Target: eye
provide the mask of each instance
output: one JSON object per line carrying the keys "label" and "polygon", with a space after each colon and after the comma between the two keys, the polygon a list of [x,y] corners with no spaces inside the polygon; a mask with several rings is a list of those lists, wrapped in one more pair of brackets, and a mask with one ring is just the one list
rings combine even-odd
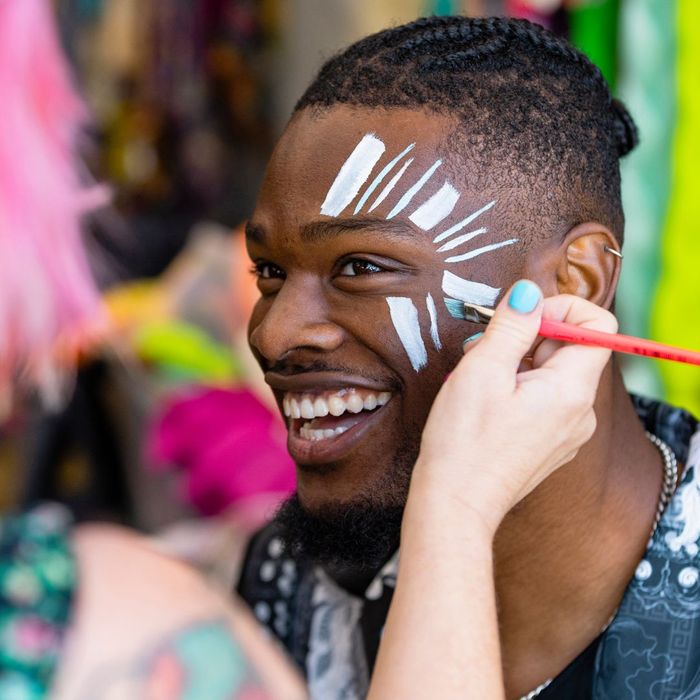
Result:
{"label": "eye", "polygon": [[255,263],[251,271],[254,275],[260,279],[285,279],[286,275],[282,269],[271,263],[263,261]]}
{"label": "eye", "polygon": [[384,272],[385,269],[376,264],[366,260],[360,259],[352,259],[345,262],[345,263],[340,270],[339,275],[344,276],[348,276],[369,275]]}

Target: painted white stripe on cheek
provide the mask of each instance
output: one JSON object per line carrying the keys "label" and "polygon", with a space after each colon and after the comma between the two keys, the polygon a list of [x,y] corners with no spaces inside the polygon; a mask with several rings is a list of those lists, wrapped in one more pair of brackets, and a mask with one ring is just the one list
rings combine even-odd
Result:
{"label": "painted white stripe on cheek", "polygon": [[445,262],[450,263],[455,263],[471,259],[488,252],[512,245],[518,241],[518,239],[511,239],[501,242],[481,247],[473,250],[467,253],[447,258]]}
{"label": "painted white stripe on cheek", "polygon": [[403,157],[414,148],[415,143],[412,143],[386,165],[367,188],[360,199],[353,213],[354,215],[358,214],[368,199],[381,183],[386,176]]}
{"label": "painted white stripe on cheek", "polygon": [[387,214],[387,219],[391,219],[401,212],[410,203],[413,198],[423,187],[442,163],[442,160],[438,159],[424,174],[401,198],[392,210]]}
{"label": "painted white stripe on cheek", "polygon": [[431,229],[451,214],[460,196],[459,192],[454,189],[449,183],[445,182],[439,191],[431,197],[417,209],[409,218],[418,227],[426,231]]}
{"label": "painted white stripe on cheek", "polygon": [[357,195],[360,189],[369,177],[374,167],[381,157],[385,150],[385,144],[372,134],[366,134],[358,144],[342,166],[329,190],[321,207],[320,213],[329,216],[338,216],[353,200]]}
{"label": "painted white stripe on cheek", "polygon": [[437,323],[437,313],[435,303],[431,294],[429,292],[426,298],[426,303],[431,323],[430,328],[430,332],[434,347],[439,351],[442,349],[442,344],[439,335]]}
{"label": "painted white stripe on cheek", "polygon": [[417,372],[427,365],[427,352],[421,334],[417,310],[411,299],[398,297],[388,297],[387,299],[393,324],[414,370]]}
{"label": "painted white stripe on cheek", "polygon": [[482,283],[475,282],[461,278],[448,271],[444,271],[442,285],[442,289],[447,295],[463,302],[486,306],[493,306],[501,290]]}

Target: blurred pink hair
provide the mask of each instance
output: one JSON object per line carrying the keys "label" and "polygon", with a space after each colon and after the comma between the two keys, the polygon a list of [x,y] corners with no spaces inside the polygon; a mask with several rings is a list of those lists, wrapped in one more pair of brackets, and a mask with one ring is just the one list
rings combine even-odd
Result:
{"label": "blurred pink hair", "polygon": [[54,19],[48,0],[0,0],[0,387],[25,372],[45,390],[59,339],[67,348],[89,321],[101,318],[99,295],[89,271],[81,240],[80,216],[86,209],[96,205],[105,192],[83,187],[76,147],[87,113],[71,82],[70,73],[58,41]]}

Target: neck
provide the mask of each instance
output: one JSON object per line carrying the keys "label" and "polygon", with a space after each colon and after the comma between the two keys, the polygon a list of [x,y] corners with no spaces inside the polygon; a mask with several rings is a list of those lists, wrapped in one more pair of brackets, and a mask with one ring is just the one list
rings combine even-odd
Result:
{"label": "neck", "polygon": [[597,432],[570,463],[561,468],[506,517],[496,536],[494,555],[502,650],[508,697],[519,697],[559,672],[597,637],[618,606],[627,585],[646,548],[662,484],[662,461],[658,451],[647,439],[616,368],[612,363],[603,375],[596,404]]}

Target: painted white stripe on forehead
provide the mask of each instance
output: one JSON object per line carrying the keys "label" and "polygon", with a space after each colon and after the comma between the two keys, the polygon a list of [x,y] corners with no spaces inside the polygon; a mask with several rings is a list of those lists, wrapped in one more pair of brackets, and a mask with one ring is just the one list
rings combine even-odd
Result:
{"label": "painted white stripe on forehead", "polygon": [[367,188],[358,203],[353,213],[354,215],[358,214],[368,199],[380,184],[386,176],[403,157],[414,148],[415,143],[412,143],[386,165]]}
{"label": "painted white stripe on forehead", "polygon": [[480,209],[437,236],[437,237],[433,239],[433,243],[437,243],[447,238],[456,233],[466,226],[483,213],[495,205],[496,200],[494,200],[489,203]]}
{"label": "painted white stripe on forehead", "polygon": [[463,302],[486,306],[493,306],[501,290],[482,283],[475,282],[461,278],[448,271],[444,271],[442,285],[443,291],[449,296]]}
{"label": "painted white stripe on forehead", "polygon": [[442,163],[442,160],[438,159],[401,198],[392,210],[387,214],[387,219],[391,219],[401,212],[410,203],[413,198],[422,188],[432,176]]}
{"label": "painted white stripe on forehead", "polygon": [[393,189],[403,175],[414,160],[414,158],[410,158],[393,177],[379,195],[368,211],[371,212],[380,205]]}
{"label": "painted white stripe on forehead", "polygon": [[453,239],[439,247],[436,252],[440,253],[454,248],[473,239],[473,238],[486,232],[488,229],[483,227],[476,230]]}
{"label": "painted white stripe on forehead", "polygon": [[442,344],[439,335],[437,321],[437,310],[432,296],[429,292],[426,298],[426,304],[430,319],[430,332],[434,347],[439,351],[442,349]]}
{"label": "painted white stripe on forehead", "polygon": [[447,258],[444,262],[451,263],[462,262],[476,257],[482,254],[508,246],[516,243],[519,239],[515,238],[481,247],[473,250],[467,253]]}
{"label": "painted white stripe on forehead", "polygon": [[413,368],[417,372],[427,365],[427,352],[421,334],[417,310],[411,299],[400,297],[387,297],[387,302],[389,306],[392,321]]}
{"label": "painted white stripe on forehead", "polygon": [[328,192],[320,210],[321,214],[329,216],[338,216],[354,199],[363,185],[369,177],[374,167],[381,157],[385,150],[385,144],[373,134],[369,133],[364,136],[342,166]]}
{"label": "painted white stripe on forehead", "polygon": [[459,192],[446,181],[439,191],[432,196],[420,206],[416,210],[409,218],[418,227],[426,231],[431,229],[451,214],[460,196]]}

